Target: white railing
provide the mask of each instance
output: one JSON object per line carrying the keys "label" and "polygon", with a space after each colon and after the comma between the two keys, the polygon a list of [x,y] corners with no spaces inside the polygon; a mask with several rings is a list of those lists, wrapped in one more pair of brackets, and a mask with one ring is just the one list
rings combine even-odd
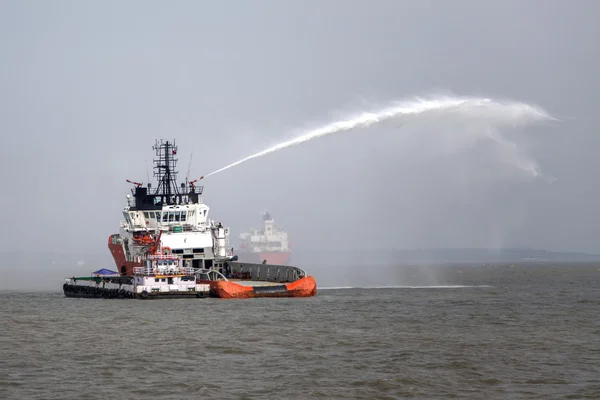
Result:
{"label": "white railing", "polygon": [[210,280],[214,281],[221,280],[228,281],[228,279],[221,273],[216,270],[208,269],[203,269],[201,270],[196,272],[196,277],[201,280]]}
{"label": "white railing", "polygon": [[152,270],[152,274],[157,275],[179,275],[192,274],[194,273],[194,269],[189,267],[180,267],[176,268],[155,268]]}
{"label": "white railing", "polygon": [[153,254],[148,256],[148,258],[152,260],[177,260],[180,258],[175,255],[171,254]]}
{"label": "white railing", "polygon": [[185,274],[194,274],[194,268],[190,267],[183,267],[179,269]]}
{"label": "white railing", "polygon": [[148,276],[157,275],[193,275],[195,270],[191,267],[162,268],[153,267],[134,267],[133,270],[134,275]]}

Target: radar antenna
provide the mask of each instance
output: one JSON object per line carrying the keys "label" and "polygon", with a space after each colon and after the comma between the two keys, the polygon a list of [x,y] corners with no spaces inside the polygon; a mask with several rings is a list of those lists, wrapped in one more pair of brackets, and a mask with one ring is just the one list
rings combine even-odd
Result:
{"label": "radar antenna", "polygon": [[177,146],[175,145],[175,141],[171,142],[161,140],[159,143],[158,139],[153,147],[156,153],[156,158],[153,160],[154,164],[154,169],[153,176],[157,178],[158,184],[154,195],[161,195],[166,197],[166,203],[171,205],[171,199],[175,196],[179,194],[179,190],[177,186],[177,173],[176,166],[178,159],[176,158],[177,152]]}
{"label": "radar antenna", "polygon": [[195,181],[178,184],[177,181],[177,153],[178,149],[175,141],[163,140],[155,140],[153,147],[156,156],[153,160],[153,175],[157,181],[157,185],[155,189],[149,182],[145,188],[141,183],[127,180],[136,187],[132,191],[135,200],[135,204],[131,206],[131,210],[160,210],[163,206],[168,205],[194,204],[201,201],[199,197],[202,193],[203,187],[194,185]]}

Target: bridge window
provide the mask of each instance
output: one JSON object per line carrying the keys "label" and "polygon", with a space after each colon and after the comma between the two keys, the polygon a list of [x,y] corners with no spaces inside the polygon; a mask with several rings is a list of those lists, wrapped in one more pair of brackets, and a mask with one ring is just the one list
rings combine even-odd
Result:
{"label": "bridge window", "polygon": [[150,216],[148,212],[144,212],[144,216],[147,220],[148,218],[149,220]]}

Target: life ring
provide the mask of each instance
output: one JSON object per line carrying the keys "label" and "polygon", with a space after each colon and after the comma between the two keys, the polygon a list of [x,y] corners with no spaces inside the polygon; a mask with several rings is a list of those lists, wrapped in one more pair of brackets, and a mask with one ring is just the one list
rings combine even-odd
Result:
{"label": "life ring", "polygon": [[143,298],[147,298],[149,294],[148,293],[146,290],[143,290],[141,293],[141,297]]}

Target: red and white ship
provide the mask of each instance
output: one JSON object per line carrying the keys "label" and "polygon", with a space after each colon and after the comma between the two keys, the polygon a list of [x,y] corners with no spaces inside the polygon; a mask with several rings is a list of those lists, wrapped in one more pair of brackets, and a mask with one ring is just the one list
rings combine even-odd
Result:
{"label": "red and white ship", "polygon": [[96,271],[98,276],[67,278],[62,288],[66,297],[123,298],[149,299],[154,298],[201,297],[208,295],[223,298],[290,297],[312,297],[317,291],[315,279],[300,268],[286,265],[289,260],[287,234],[276,231],[268,213],[264,215],[267,246],[252,248],[270,250],[257,253],[270,263],[240,262],[229,245],[229,228],[208,218],[209,208],[201,199],[203,187],[194,185],[198,180],[177,184],[177,147],[174,142],[160,140],[155,143],[154,175],[157,179],[157,186],[129,181],[133,185],[132,195],[127,195],[127,205],[122,211],[124,219],[120,224],[120,231],[108,237],[108,246],[119,272],[107,270]]}
{"label": "red and white ship", "polygon": [[276,265],[288,265],[291,258],[291,248],[287,233],[276,228],[275,223],[269,212],[265,210],[262,214],[264,226],[262,230],[253,229],[240,235],[240,249],[237,253],[240,261],[264,263]]}
{"label": "red and white ship", "polygon": [[120,224],[120,232],[108,237],[108,246],[121,275],[131,276],[134,268],[143,266],[143,258],[160,234],[160,244],[164,250],[182,258],[184,268],[203,269],[222,269],[223,264],[232,258],[229,242],[229,228],[223,227],[221,223],[209,219],[209,206],[203,203],[201,196],[204,187],[194,185],[198,180],[178,184],[176,167],[177,161],[177,147],[174,142],[160,140],[153,146],[156,156],[154,160],[154,175],[157,180],[157,187],[153,188],[151,182],[144,186],[140,183],[127,181],[135,185],[131,195],[127,195],[127,205],[122,211],[124,219]]}

